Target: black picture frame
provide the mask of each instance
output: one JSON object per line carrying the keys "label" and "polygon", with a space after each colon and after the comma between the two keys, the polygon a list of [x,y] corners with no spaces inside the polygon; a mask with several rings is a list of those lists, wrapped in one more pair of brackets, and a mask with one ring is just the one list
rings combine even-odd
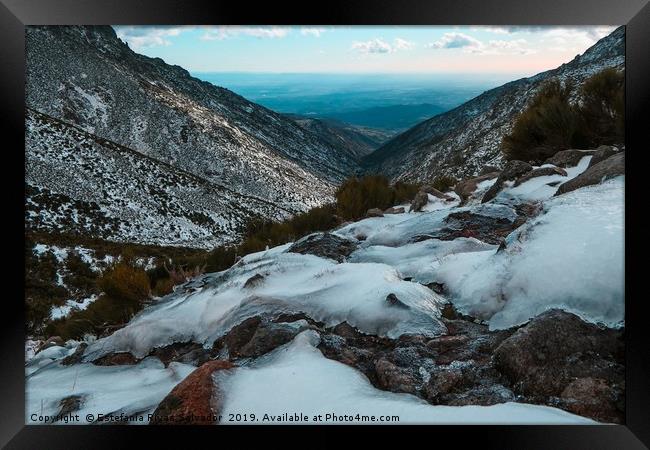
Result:
{"label": "black picture frame", "polygon": [[[504,426],[328,427],[328,433],[319,433],[318,444],[341,445],[339,432],[362,431],[382,439],[390,433],[416,432],[433,444],[442,438],[465,445],[479,445],[483,448],[572,449],[640,449],[650,445],[650,360],[648,348],[648,316],[643,313],[643,291],[636,288],[632,262],[641,250],[637,244],[643,240],[635,230],[643,224],[641,208],[634,207],[642,188],[641,156],[648,145],[648,104],[650,88],[650,4],[645,0],[434,0],[368,0],[303,3],[165,0],[0,0],[0,24],[1,116],[7,128],[4,137],[6,163],[4,175],[20,178],[22,172],[17,169],[24,147],[24,72],[25,66],[24,25],[52,25],[95,24],[127,25],[166,24],[407,25],[626,25],[626,147],[632,151],[627,153],[626,182],[626,409],[625,425],[599,426]],[[281,431],[288,443],[296,429],[283,427],[189,427],[174,430],[168,427],[84,426],[53,427],[24,425],[24,313],[19,280],[24,279],[23,267],[15,257],[12,271],[6,274],[16,287],[16,295],[6,295],[1,315],[0,362],[0,397],[3,407],[0,423],[0,444],[10,448],[124,448],[134,444],[136,438],[163,440],[168,445],[179,442],[187,446],[196,438],[214,439],[213,433],[266,434]],[[24,209],[24,196],[20,195],[24,181],[17,179],[5,182],[6,204],[16,208],[4,218],[18,230],[25,225],[19,211]],[[20,241],[16,240],[16,252],[22,252]],[[313,431],[312,426],[304,426],[299,431]],[[409,439],[406,445],[415,445],[415,440]],[[226,446],[226,440],[212,442]]]}

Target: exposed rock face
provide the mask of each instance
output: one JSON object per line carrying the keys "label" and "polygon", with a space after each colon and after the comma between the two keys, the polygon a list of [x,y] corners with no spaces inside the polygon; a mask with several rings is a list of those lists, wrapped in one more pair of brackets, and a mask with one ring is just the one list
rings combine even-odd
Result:
{"label": "exposed rock face", "polygon": [[132,365],[137,364],[138,360],[135,356],[128,352],[119,352],[115,353],[110,353],[103,356],[91,362],[95,365],[103,366],[124,365]]}
{"label": "exposed rock face", "polygon": [[428,185],[425,185],[420,188],[421,192],[422,191],[432,195],[438,198],[442,199],[446,201],[452,201],[455,199],[454,198],[440,191],[432,186]]}
{"label": "exposed rock face", "polygon": [[517,179],[514,184],[515,187],[533,178],[543,176],[558,175],[566,177],[568,173],[564,169],[557,167],[540,167],[531,171]]}
{"label": "exposed rock face", "polygon": [[217,417],[222,407],[222,395],[213,378],[214,371],[227,370],[235,367],[230,361],[210,361],[205,363],[193,372],[173,389],[162,401],[155,410],[150,425],[172,425],[176,424],[189,425],[208,425],[217,423]]}
{"label": "exposed rock face", "polygon": [[246,289],[251,289],[260,286],[263,282],[264,280],[264,276],[260,274],[255,274],[245,282],[243,287]]}
{"label": "exposed rock face", "polygon": [[305,329],[310,325],[303,319],[303,323],[297,322],[286,318],[281,320],[291,320],[289,323],[285,322],[274,321],[258,316],[256,316],[245,320],[240,324],[234,327],[222,338],[214,343],[213,354],[223,348],[226,350],[229,358],[235,360],[241,358],[247,358],[258,357],[271,351],[278,347],[291,341],[297,334]]}
{"label": "exposed rock face", "polygon": [[63,398],[59,403],[59,410],[57,415],[61,415],[63,416],[74,413],[80,409],[85,399],[85,396],[76,394]]}
{"label": "exposed rock face", "polygon": [[446,226],[440,230],[429,235],[418,236],[415,240],[418,241],[434,238],[444,240],[452,240],[460,237],[475,238],[489,244],[498,244],[513,230],[520,225],[520,221],[511,219],[478,214],[468,211],[450,213],[445,220]]}
{"label": "exposed rock face", "polygon": [[287,251],[293,253],[310,254],[327,258],[333,259],[339,262],[343,262],[350,254],[356,250],[357,245],[354,241],[346,239],[330,233],[315,233],[299,240],[292,245]]}
{"label": "exposed rock face", "polygon": [[625,171],[625,152],[619,152],[610,157],[595,164],[576,177],[560,185],[555,195],[560,195],[578,189],[582,187],[601,183],[606,180],[620,175],[624,175]]}
{"label": "exposed rock face", "polygon": [[501,173],[497,171],[496,171],[483,174],[478,177],[467,179],[461,181],[456,184],[454,189],[455,193],[461,197],[461,203],[465,203],[472,193],[477,189],[477,185],[481,182],[492,179],[497,178]]}
{"label": "exposed rock face", "polygon": [[84,353],[86,348],[89,345],[85,343],[81,343],[75,350],[72,354],[64,358],[60,363],[65,366],[76,364],[81,362]]}
{"label": "exposed rock face", "polygon": [[585,150],[570,149],[566,150],[560,151],[553,156],[545,160],[545,164],[552,164],[559,167],[563,167],[563,168],[576,166],[580,161],[583,157],[587,156],[594,155],[595,151],[593,150]]}
{"label": "exposed rock face", "polygon": [[482,203],[486,203],[494,198],[502,188],[505,181],[515,180],[525,174],[533,170],[533,166],[528,163],[521,161],[514,160],[507,163],[494,184],[488,190],[485,194],[482,200]]}
{"label": "exposed rock face", "polygon": [[[26,130],[26,181],[34,188],[99,207],[106,218],[123,222],[110,233],[92,227],[93,216],[78,208],[80,220],[91,222],[79,230],[91,236],[117,240],[140,239],[144,232],[155,244],[215,247],[240,239],[241,219],[259,215],[277,220],[332,200],[336,184],[359,169],[357,159],[346,143],[330,139],[301,126],[292,119],[251,102],[228,90],[192,77],[185,69],[133,52],[116,34],[110,26],[31,26],[26,28],[26,103],[34,119]],[[65,224],[66,216],[46,207],[52,202],[41,202],[43,216],[25,216],[34,228],[52,231]],[[149,181],[146,168],[139,169],[140,164],[181,182],[167,183]],[[164,219],[176,218],[173,224],[184,229],[185,241]],[[192,187],[187,192],[166,188],[169,184]],[[102,194],[119,188],[119,198]],[[167,203],[174,212],[158,214]],[[123,151],[133,154],[124,163]],[[79,162],[76,154],[81,151],[85,159]],[[107,173],[112,179],[105,182],[101,177]],[[133,201],[137,208],[123,208]],[[69,155],[67,160],[60,160],[63,153]]]}
{"label": "exposed rock face", "polygon": [[607,145],[600,145],[595,151],[593,155],[588,167],[589,168],[598,163],[614,155],[620,151],[615,147]]}
{"label": "exposed rock face", "polygon": [[560,396],[560,403],[563,408],[573,413],[592,418],[602,422],[613,423],[622,423],[624,411],[624,393],[621,385],[613,385],[606,380],[598,378],[585,377],[587,378],[579,378],[572,382],[565,388]]}
{"label": "exposed rock face", "polygon": [[421,211],[421,210],[428,202],[428,195],[427,193],[423,191],[419,191],[414,198],[410,206],[409,212],[416,212]]}
{"label": "exposed rock face", "polygon": [[[597,414],[594,418],[605,416],[615,422],[621,422],[624,415],[622,391],[624,384],[623,336],[621,331],[600,328],[583,321],[575,315],[559,310],[551,310],[535,318],[527,325],[518,330],[501,344],[494,352],[495,367],[507,377],[516,392],[536,402],[551,404],[557,403],[556,397],[562,397],[562,404]],[[598,406],[585,404],[585,392],[598,394]],[[570,387],[577,379],[584,378],[597,379],[601,381],[585,380]]]}
{"label": "exposed rock face", "polygon": [[202,345],[194,342],[187,342],[183,343],[174,343],[166,346],[153,349],[148,355],[156,357],[167,367],[170,362],[179,362],[196,366],[200,366],[209,359],[208,351],[204,349]]}
{"label": "exposed rock face", "polygon": [[368,210],[366,214],[366,217],[383,217],[383,213],[381,209],[377,208],[372,208]]}
{"label": "exposed rock face", "polygon": [[384,212],[384,214],[400,214],[405,212],[405,209],[402,207],[388,207]]}
{"label": "exposed rock face", "polygon": [[391,306],[404,309],[409,309],[409,306],[403,303],[395,294],[391,293],[386,298],[386,302]]}

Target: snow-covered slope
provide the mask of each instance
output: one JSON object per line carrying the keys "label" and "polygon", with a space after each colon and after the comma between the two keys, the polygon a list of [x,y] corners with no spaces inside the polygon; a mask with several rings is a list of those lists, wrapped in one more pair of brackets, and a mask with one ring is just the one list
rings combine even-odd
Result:
{"label": "snow-covered slope", "polygon": [[[26,101],[29,108],[76,127],[101,139],[106,139],[177,169],[191,174],[217,186],[225,186],[241,195],[257,197],[276,206],[271,218],[283,210],[298,212],[331,200],[334,186],[358,167],[356,159],[344,149],[325,141],[286,117],[250,102],[230,91],[193,78],[181,67],[168,65],[158,58],[149,58],[135,53],[119,39],[110,26],[76,27],[26,27],[26,50],[27,60]],[[27,136],[32,144],[28,149],[48,145],[35,142],[41,135]],[[116,184],[133,185],[138,179],[118,179]],[[213,215],[230,214],[206,205]],[[54,188],[42,178],[41,188]],[[145,200],[131,196],[130,200],[139,204]],[[240,202],[240,209],[246,209],[248,201]],[[49,161],[42,159],[43,170]],[[236,227],[236,222],[222,226]],[[28,176],[32,169],[27,165]]]}
{"label": "snow-covered slope", "polygon": [[256,215],[279,220],[287,217],[291,213],[266,200],[241,194],[180,169],[104,139],[29,109],[26,116],[26,225],[30,230],[81,234],[116,241],[129,241],[147,244],[172,245],[205,248],[236,242],[247,220]]}
{"label": "snow-covered slope", "polygon": [[520,79],[488,91],[452,110],[434,117],[419,124],[394,138],[365,158],[364,163],[370,171],[384,173],[394,180],[429,181],[438,175],[447,174],[462,177],[477,175],[484,165],[498,166],[502,163],[500,148],[502,138],[510,131],[516,117],[521,112],[543,82],[551,78],[570,79],[577,85],[593,74],[607,67],[623,68],[624,62],[625,36],[624,27],[620,27],[608,36],[604,37],[581,55],[555,69],[538,74],[532,77]]}
{"label": "snow-covered slope", "polygon": [[[190,365],[209,360],[235,361],[236,367],[208,378],[219,388],[219,411],[227,424],[229,414],[275,415],[269,423],[308,422],[304,419],[286,419],[283,413],[302,412],[311,416],[334,413],[352,418],[322,419],[322,423],[361,423],[360,417],[387,414],[398,416],[401,423],[594,423],[569,411],[594,418],[594,410],[572,409],[581,396],[563,388],[576,378],[572,375],[559,387],[567,402],[557,397],[514,396],[519,384],[507,385],[492,355],[504,339],[530,338],[525,329],[513,330],[551,308],[568,310],[585,320],[559,315],[567,329],[583,342],[571,354],[577,357],[611,358],[576,368],[579,377],[605,377],[607,386],[616,386],[621,366],[606,347],[591,353],[583,347],[609,339],[624,322],[623,279],[623,176],[557,196],[556,174],[527,179],[516,186],[508,184],[488,203],[459,204],[432,197],[425,211],[388,214],[345,225],[330,233],[351,252],[340,261],[319,255],[316,247],[297,249],[292,242],[246,256],[227,270],[195,278],[141,311],[122,329],[84,344],[74,341],[31,355],[27,363],[27,422],[36,410],[55,417],[73,396],[79,411],[133,415],[143,423],[170,390],[193,370]],[[549,361],[542,354],[540,362],[556,378],[576,364],[570,357]],[[492,225],[511,227],[500,246],[468,235],[494,231]],[[585,170],[592,156],[587,156],[574,167],[567,167],[565,182]],[[549,358],[561,350],[545,343],[534,352],[547,352]],[[467,317],[445,314],[450,303]],[[383,416],[377,423],[398,420]],[[444,389],[451,389],[450,397],[441,396]],[[603,323],[608,329],[587,323]],[[530,386],[543,379],[532,378]]]}

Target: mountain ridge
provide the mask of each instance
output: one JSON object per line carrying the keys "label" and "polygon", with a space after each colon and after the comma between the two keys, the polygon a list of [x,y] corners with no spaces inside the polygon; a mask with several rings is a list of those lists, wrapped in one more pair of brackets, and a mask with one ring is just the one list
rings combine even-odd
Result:
{"label": "mountain ridge", "polygon": [[502,162],[500,147],[501,139],[512,127],[514,120],[544,81],[553,77],[568,78],[579,83],[600,69],[608,67],[622,67],[624,63],[624,47],[625,29],[621,26],[600,40],[582,54],[556,68],[525,78],[518,79],[487,91],[450,111],[435,116],[396,136],[374,152],[363,159],[362,163],[368,172],[378,172],[386,175],[394,181],[428,181],[435,176],[444,174],[462,177],[477,175],[485,165],[500,166]]}

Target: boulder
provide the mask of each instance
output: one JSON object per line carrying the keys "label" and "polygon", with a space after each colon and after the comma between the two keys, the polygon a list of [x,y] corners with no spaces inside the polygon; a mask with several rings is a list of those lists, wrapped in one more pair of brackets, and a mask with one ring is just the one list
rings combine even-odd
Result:
{"label": "boulder", "polygon": [[620,175],[624,175],[625,171],[625,152],[619,152],[610,157],[595,164],[576,177],[560,185],[555,195],[560,195],[586,186],[598,184],[606,180]]}
{"label": "boulder", "polygon": [[70,414],[74,413],[80,410],[83,403],[85,399],[85,395],[74,394],[76,395],[70,395],[60,400],[59,405],[59,410],[56,416],[66,416]]}
{"label": "boulder", "polygon": [[573,167],[577,166],[581,159],[586,156],[594,155],[595,150],[587,150],[570,149],[566,150],[560,151],[553,156],[545,160],[544,164],[551,164],[560,167],[564,168],[569,167]]}
{"label": "boulder", "polygon": [[223,406],[223,396],[212,375],[217,371],[231,369],[235,367],[230,361],[213,360],[205,363],[176,386],[162,401],[155,410],[149,424],[154,425],[174,425],[178,424],[187,425],[210,425],[218,422],[218,416]]}
{"label": "boulder", "polygon": [[222,338],[215,343],[215,348],[225,347],[229,358],[232,359],[256,357],[263,355],[286,343],[291,341],[299,332],[306,328],[305,326],[297,326],[291,323],[272,321],[266,319],[259,316],[255,316],[247,319],[234,327]]}
{"label": "boulder", "polygon": [[391,306],[396,307],[403,309],[409,309],[410,307],[402,302],[394,293],[390,293],[386,298],[386,302]]}
{"label": "boulder", "polygon": [[482,174],[478,177],[468,179],[460,181],[456,184],[454,189],[455,193],[461,197],[461,203],[466,202],[471,196],[473,192],[477,189],[477,185],[482,182],[488,180],[496,178],[500,175],[501,172],[495,171]]}
{"label": "boulder", "polygon": [[71,355],[69,355],[62,359],[61,364],[67,366],[80,363],[86,348],[89,345],[85,343],[81,343],[75,350]]}
{"label": "boulder", "polygon": [[533,178],[544,176],[559,175],[565,177],[569,174],[564,169],[557,167],[542,167],[534,169],[516,180],[514,184],[515,187]]}
{"label": "boulder", "polygon": [[594,154],[591,159],[588,168],[589,168],[602,161],[614,155],[620,151],[615,147],[607,145],[601,145],[595,150]]}
{"label": "boulder", "polygon": [[405,212],[405,211],[404,207],[389,207],[391,208],[387,208],[384,212],[384,214],[400,214]]}
{"label": "boulder", "polygon": [[52,336],[42,343],[38,348],[36,352],[37,353],[51,347],[58,346],[64,346],[65,344],[63,340],[60,336]]}
{"label": "boulder", "polygon": [[418,191],[412,202],[410,206],[409,212],[419,212],[428,202],[428,194],[423,191]]}
{"label": "boulder", "polygon": [[349,255],[357,249],[357,244],[353,241],[327,232],[325,233],[315,233],[299,240],[292,245],[287,251],[293,253],[310,254],[327,258],[333,259],[339,262],[343,262]]}
{"label": "boulder", "polygon": [[92,364],[100,366],[128,365],[133,365],[137,364],[138,360],[136,357],[129,352],[111,352],[93,361],[92,360]]}
{"label": "boulder", "polygon": [[420,190],[428,194],[430,194],[438,198],[442,199],[446,201],[452,201],[455,199],[454,198],[442,192],[430,185],[425,185],[420,188]]}
{"label": "boulder", "polygon": [[560,397],[560,403],[563,408],[575,414],[583,416],[590,417],[602,422],[617,423],[622,423],[621,418],[624,407],[623,401],[624,397],[622,388],[618,386],[613,386],[605,380],[597,378],[586,377],[577,379],[569,384],[563,391]]}
{"label": "boulder", "polygon": [[244,289],[251,289],[259,286],[263,283],[264,279],[264,276],[260,274],[255,274],[246,281],[243,286]]}
{"label": "boulder", "polygon": [[374,367],[377,377],[378,387],[393,392],[398,392],[416,394],[418,389],[418,382],[417,380],[408,369],[400,367],[385,358],[380,358],[375,362]]}
{"label": "boulder", "polygon": [[209,352],[200,344],[193,342],[178,342],[161,347],[155,347],[149,354],[149,356],[157,357],[167,368],[170,362],[180,362],[185,364],[189,364],[197,366],[201,365],[209,359]]}
{"label": "boulder", "polygon": [[[499,345],[494,352],[494,365],[510,382],[513,389],[517,394],[524,395],[529,401],[549,404],[553,404],[553,399],[564,395],[567,399],[576,392],[584,392],[577,385],[563,394],[570,384],[579,378],[587,378],[600,379],[612,391],[616,391],[616,387],[624,384],[623,331],[603,328],[583,321],[576,315],[556,309],[541,314],[519,329]],[[611,410],[612,404],[599,404],[599,408]],[[624,418],[622,409],[618,414],[619,419]]]}
{"label": "boulder", "polygon": [[499,170],[497,167],[488,165],[484,165],[481,169],[479,173],[479,176],[490,175],[496,173],[498,177]]}
{"label": "boulder", "polygon": [[368,210],[366,214],[366,217],[383,217],[383,213],[381,209],[377,208],[372,208]]}
{"label": "boulder", "polygon": [[507,163],[494,184],[490,188],[483,196],[482,203],[486,203],[494,198],[502,188],[505,181],[514,180],[533,170],[532,165],[522,161],[514,160]]}
{"label": "boulder", "polygon": [[462,211],[449,214],[445,219],[445,226],[439,230],[427,235],[419,235],[414,237],[413,241],[419,241],[433,238],[443,240],[453,240],[460,237],[475,238],[489,244],[500,244],[507,235],[521,224],[520,221],[511,219],[479,214],[469,211]]}

